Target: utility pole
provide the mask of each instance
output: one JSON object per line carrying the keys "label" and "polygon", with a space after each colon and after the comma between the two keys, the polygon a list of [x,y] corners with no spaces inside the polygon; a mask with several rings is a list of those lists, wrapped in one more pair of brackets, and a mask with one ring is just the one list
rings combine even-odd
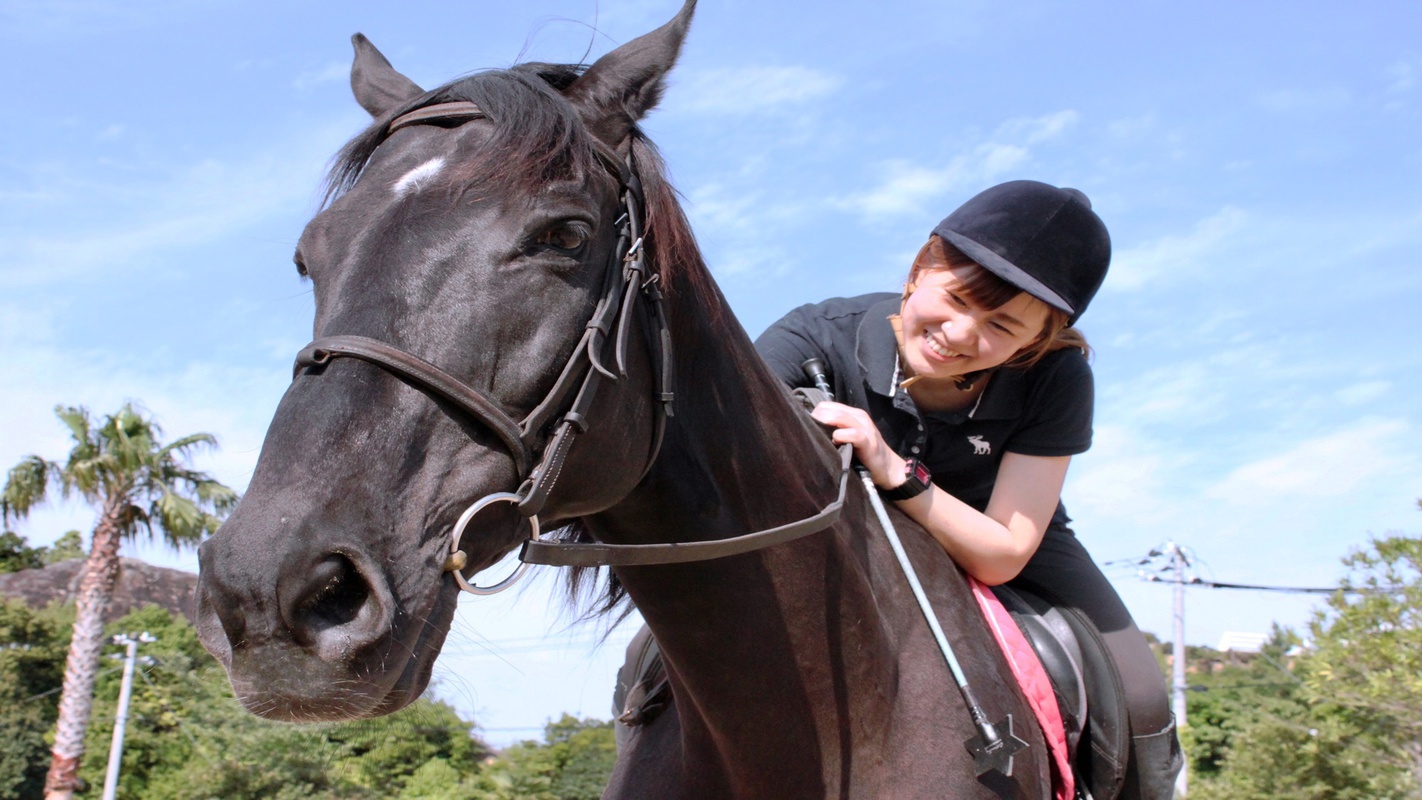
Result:
{"label": "utility pole", "polygon": [[[1194,578],[1187,582],[1186,570],[1195,566],[1185,548],[1172,541],[1167,542],[1150,550],[1145,557],[1106,563],[1129,564],[1138,568],[1143,579],[1152,582],[1168,582],[1174,584],[1173,628],[1171,684],[1171,704],[1178,734],[1187,726],[1186,684],[1185,599],[1186,583],[1197,582]],[[1188,791],[1188,760],[1176,779],[1175,794],[1176,798],[1184,798]],[[1161,573],[1170,573],[1170,578],[1162,579]],[[1164,567],[1158,561],[1165,557]]]}
{"label": "utility pole", "polygon": [[119,635],[114,637],[114,643],[126,646],[125,662],[103,792],[101,800],[115,800],[120,769],[133,677],[139,643],[153,643],[157,639],[145,631],[137,636]]}
{"label": "utility pole", "polygon": [[[1185,633],[1185,604],[1184,600],[1185,582],[1185,568],[1188,563],[1188,558],[1177,544],[1172,541],[1166,544],[1166,552],[1169,556],[1174,578],[1174,594],[1172,680],[1172,705],[1178,732],[1183,731],[1187,724],[1186,707],[1186,695],[1187,687],[1185,679],[1186,652]],[[1182,768],[1175,784],[1178,797],[1185,797],[1188,793],[1188,761]]]}

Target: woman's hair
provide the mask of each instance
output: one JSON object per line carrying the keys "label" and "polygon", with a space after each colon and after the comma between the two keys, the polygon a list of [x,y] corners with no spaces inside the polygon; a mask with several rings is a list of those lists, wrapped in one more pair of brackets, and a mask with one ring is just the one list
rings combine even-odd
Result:
{"label": "woman's hair", "polygon": [[[912,285],[921,271],[955,269],[962,294],[975,304],[988,309],[997,309],[1025,291],[989,271],[937,235],[932,235],[915,258],[908,281]],[[1077,348],[1090,357],[1091,349],[1084,335],[1076,328],[1068,325],[1069,314],[1044,303],[1048,313],[1043,331],[1002,366],[1012,368],[1025,369],[1033,366],[1049,353],[1064,349]]]}

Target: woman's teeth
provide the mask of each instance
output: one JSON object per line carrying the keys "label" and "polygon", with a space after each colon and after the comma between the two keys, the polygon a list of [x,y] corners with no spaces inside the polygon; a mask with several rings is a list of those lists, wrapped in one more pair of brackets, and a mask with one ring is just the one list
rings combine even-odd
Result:
{"label": "woman's teeth", "polygon": [[925,335],[925,339],[930,349],[937,354],[945,358],[949,358],[960,355],[946,348],[930,335]]}

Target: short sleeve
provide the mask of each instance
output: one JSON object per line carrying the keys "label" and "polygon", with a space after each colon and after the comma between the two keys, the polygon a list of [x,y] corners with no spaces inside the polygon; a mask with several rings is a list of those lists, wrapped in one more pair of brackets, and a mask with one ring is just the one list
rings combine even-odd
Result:
{"label": "short sleeve", "polygon": [[1054,457],[1076,455],[1086,451],[1091,447],[1094,404],[1094,380],[1090,366],[1081,350],[1070,349],[1053,352],[1028,371],[1029,379],[1021,423],[1005,444],[1005,450],[1025,455]]}
{"label": "short sleeve", "polygon": [[815,305],[804,305],[793,310],[769,327],[755,341],[756,349],[775,375],[790,388],[811,386],[801,367],[802,363],[811,358],[818,358],[827,362],[829,358],[826,347],[817,340],[817,330],[822,324]]}

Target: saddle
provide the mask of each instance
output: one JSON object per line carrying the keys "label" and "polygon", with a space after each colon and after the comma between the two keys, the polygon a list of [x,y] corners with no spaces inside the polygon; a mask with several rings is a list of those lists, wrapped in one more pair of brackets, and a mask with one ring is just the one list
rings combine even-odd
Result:
{"label": "saddle", "polygon": [[1110,800],[1117,797],[1124,783],[1130,743],[1130,732],[1122,682],[1112,658],[1094,624],[1076,609],[1053,604],[1023,589],[1000,585],[991,589],[1011,615],[1037,655],[1052,684],[1066,732],[1071,761],[1077,776],[1077,796],[1085,800]]}

